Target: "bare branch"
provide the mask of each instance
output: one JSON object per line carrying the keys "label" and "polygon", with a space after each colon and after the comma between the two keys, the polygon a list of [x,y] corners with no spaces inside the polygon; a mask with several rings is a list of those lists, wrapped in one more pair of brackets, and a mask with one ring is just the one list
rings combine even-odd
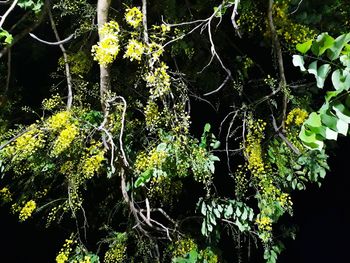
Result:
{"label": "bare branch", "polygon": [[74,35],[75,34],[72,34],[68,37],[62,40],[56,42],[52,42],[46,41],[41,39],[35,35],[31,33],[29,33],[30,36],[36,40],[44,44],[51,45],[60,45],[64,44],[68,42],[72,39],[73,39]]}
{"label": "bare branch", "polygon": [[[59,44],[59,46],[63,54],[64,61],[65,65],[65,71],[67,82],[68,93],[67,104],[67,109],[69,110],[71,108],[73,100],[72,85],[72,79],[69,66],[67,53],[65,47],[64,48],[63,44]],[[58,33],[50,8],[48,6],[48,13],[52,29],[53,29],[55,36],[58,42],[61,42],[61,40]]]}
{"label": "bare branch", "polygon": [[299,155],[300,153],[299,149],[294,146],[279,130],[277,126],[276,121],[273,115],[271,115],[273,127],[276,133],[278,133],[278,136],[286,143],[288,147],[292,149],[295,154]]}
{"label": "bare branch", "polygon": [[8,9],[4,14],[4,15],[1,16],[0,24],[0,28],[2,28],[5,21],[7,17],[13,10],[17,4],[18,0],[14,0],[10,7]]}
{"label": "bare branch", "polygon": [[231,21],[233,26],[237,33],[240,38],[241,36],[241,35],[239,31],[239,28],[235,20],[235,18],[238,13],[237,11],[239,3],[240,3],[240,0],[235,0],[235,2],[231,17]]}

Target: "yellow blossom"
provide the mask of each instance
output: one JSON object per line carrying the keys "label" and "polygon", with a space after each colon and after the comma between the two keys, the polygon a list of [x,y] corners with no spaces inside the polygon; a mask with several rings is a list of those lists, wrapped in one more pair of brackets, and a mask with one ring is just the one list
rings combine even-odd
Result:
{"label": "yellow blossom", "polygon": [[73,124],[69,124],[62,130],[54,143],[53,150],[52,148],[51,155],[53,156],[57,156],[61,153],[68,148],[78,134],[79,133],[79,129]]}
{"label": "yellow blossom", "polygon": [[142,43],[134,39],[130,39],[126,48],[126,51],[123,57],[125,58],[129,58],[131,62],[132,61],[135,60],[140,61],[142,56],[144,52],[144,47]]}
{"label": "yellow blossom", "polygon": [[19,214],[19,219],[20,221],[24,221],[30,217],[35,209],[36,209],[36,202],[33,200],[29,200],[21,210]]}
{"label": "yellow blossom", "polygon": [[142,21],[143,15],[139,8],[135,7],[131,8],[130,10],[130,8],[126,9],[125,18],[126,22],[130,25],[135,28],[139,27],[139,26]]}

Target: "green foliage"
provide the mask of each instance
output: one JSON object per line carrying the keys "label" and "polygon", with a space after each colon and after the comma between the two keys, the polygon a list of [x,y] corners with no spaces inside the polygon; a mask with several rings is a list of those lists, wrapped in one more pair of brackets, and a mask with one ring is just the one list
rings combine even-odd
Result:
{"label": "green foliage", "polygon": [[[293,55],[293,62],[294,66],[299,66],[302,71],[306,71],[315,76],[318,88],[323,88],[327,78],[331,73],[331,82],[334,89],[326,93],[325,102],[318,112],[311,113],[302,128],[300,134],[300,138],[304,144],[312,149],[322,150],[325,140],[337,140],[338,134],[347,135],[348,131],[348,127],[350,120],[346,102],[344,105],[344,95],[347,97],[346,93],[350,87],[350,80],[348,58],[350,53],[348,48],[350,39],[350,34],[345,34],[340,36],[335,39],[330,36],[326,33],[321,33],[316,40],[299,45],[298,50],[305,54],[310,51],[315,56],[314,60],[306,67],[303,56],[297,55]],[[328,64],[323,62],[329,60]],[[322,63],[319,67],[318,64],[321,61]]]}
{"label": "green foliage", "polygon": [[11,44],[13,40],[13,36],[7,31],[1,28],[0,29],[0,41],[1,41],[0,43],[2,43],[6,45],[7,44]]}
{"label": "green foliage", "polygon": [[35,12],[36,13],[40,12],[41,9],[44,4],[44,1],[42,0],[19,0],[18,2],[18,6],[25,9],[29,9]]}
{"label": "green foliage", "polygon": [[201,234],[207,237],[215,230],[215,228],[222,219],[231,220],[232,224],[236,225],[241,232],[245,231],[250,230],[250,226],[253,220],[254,214],[253,210],[244,203],[233,200],[221,200],[213,199],[205,200],[201,198],[198,203],[197,206],[201,213],[204,217],[202,224],[201,230]]}

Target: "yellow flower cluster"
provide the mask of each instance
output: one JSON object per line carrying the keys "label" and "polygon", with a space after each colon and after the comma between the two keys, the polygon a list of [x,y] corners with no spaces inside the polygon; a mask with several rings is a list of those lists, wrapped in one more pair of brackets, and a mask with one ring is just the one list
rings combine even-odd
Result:
{"label": "yellow flower cluster", "polygon": [[104,262],[107,263],[124,263],[126,259],[126,249],[127,249],[125,245],[121,243],[118,243],[115,245],[106,252],[104,258]]}
{"label": "yellow flower cluster", "polygon": [[245,153],[248,160],[248,168],[254,176],[258,176],[260,174],[264,174],[266,168],[264,164],[262,152],[261,143],[264,138],[264,131],[267,124],[261,120],[253,121],[253,119],[248,119],[248,128],[249,130],[246,138]]}
{"label": "yellow flower cluster", "polygon": [[77,126],[73,124],[68,124],[60,133],[55,142],[54,143],[53,147],[50,154],[55,157],[56,157],[68,148],[79,133],[79,130]]}
{"label": "yellow flower cluster", "polygon": [[55,131],[60,129],[65,126],[69,123],[72,116],[71,112],[69,111],[61,111],[50,117],[47,121],[48,128],[53,130]]}
{"label": "yellow flower cluster", "polygon": [[234,178],[235,182],[235,193],[237,198],[239,199],[245,195],[247,193],[248,189],[248,184],[249,182],[247,176],[248,169],[247,165],[241,166],[243,165],[239,165],[237,170],[236,170]]}
{"label": "yellow flower cluster", "polygon": [[262,32],[263,30],[262,26],[263,24],[263,14],[260,12],[256,12],[257,8],[255,6],[254,9],[250,10],[251,9],[242,11],[237,21],[237,24],[243,31],[249,33],[247,34],[252,34],[258,31],[258,32]]}
{"label": "yellow flower cluster", "polygon": [[158,106],[154,101],[149,101],[146,106],[144,111],[146,123],[147,128],[150,130],[158,126],[161,120],[161,115],[159,111]]}
{"label": "yellow flower cluster", "polygon": [[291,209],[291,208],[293,204],[293,203],[289,194],[285,193],[282,193],[278,198],[278,202],[280,203],[281,207],[285,208],[286,209]]}
{"label": "yellow flower cluster", "polygon": [[147,74],[145,78],[148,87],[151,87],[150,92],[151,96],[150,97],[154,99],[155,98],[161,97],[168,93],[170,91],[170,87],[171,83],[170,77],[167,71],[168,70],[168,66],[163,62],[161,62],[160,66],[156,68],[152,71]]}
{"label": "yellow flower cluster", "polygon": [[157,177],[153,177],[151,180],[148,192],[148,195],[150,199],[155,204],[158,200],[162,206],[166,205],[167,206],[171,206],[176,198],[180,193],[182,189],[182,185],[183,186],[181,181],[176,181],[170,180],[172,179],[167,176],[161,176]]}
{"label": "yellow flower cluster", "polygon": [[162,150],[158,151],[156,150],[158,149],[152,149],[147,155],[146,152],[142,152],[136,157],[135,166],[135,170],[137,173],[141,173],[149,169],[157,168],[161,168],[161,167],[165,160],[168,156],[167,152]]}
{"label": "yellow flower cluster", "polygon": [[294,124],[297,126],[301,126],[304,122],[308,116],[308,114],[305,110],[298,108],[294,108],[294,109],[290,111],[285,122],[287,126],[293,125]]}
{"label": "yellow flower cluster", "polygon": [[289,10],[290,0],[285,0],[283,1],[275,1],[273,8],[273,14],[277,31],[277,35],[283,39],[289,46],[290,48],[295,49],[295,45],[299,43],[303,43],[313,38],[317,35],[315,30],[313,30],[308,27],[304,25],[293,22],[289,17]]}
{"label": "yellow flower cluster", "polygon": [[120,31],[118,23],[114,21],[110,21],[103,26],[100,30],[101,40],[97,44],[93,46],[91,51],[96,62],[97,60],[99,64],[106,67],[113,62],[116,58],[118,54],[120,49],[119,44],[119,31]]}
{"label": "yellow flower cluster", "polygon": [[7,187],[3,187],[0,191],[0,198],[3,202],[7,203],[12,201],[12,195],[10,191]]}
{"label": "yellow flower cluster", "polygon": [[35,209],[36,209],[36,202],[33,200],[29,200],[25,205],[20,211],[19,215],[19,219],[20,221],[24,221],[30,217]]}
{"label": "yellow flower cluster", "polygon": [[127,58],[131,61],[136,60],[140,62],[145,49],[142,43],[134,39],[129,39],[128,44],[126,48],[126,51],[123,57],[126,58]]}
{"label": "yellow flower cluster", "polygon": [[20,161],[25,160],[32,156],[36,151],[44,147],[45,140],[44,139],[44,133],[35,126],[37,125],[31,125],[25,133],[19,137],[12,143],[8,146],[3,149],[3,155],[9,158],[13,157],[12,161]]}
{"label": "yellow flower cluster", "polygon": [[195,250],[197,249],[197,245],[192,238],[186,238],[178,240],[177,240],[174,245],[175,248],[174,249],[172,253],[172,257],[174,258],[179,257],[183,257],[188,253],[193,250]]}
{"label": "yellow flower cluster", "polygon": [[131,8],[130,10],[130,8],[126,9],[125,18],[126,22],[131,26],[134,28],[135,28],[139,27],[142,21],[143,17],[143,15],[139,8],[135,7]]}
{"label": "yellow flower cluster", "polygon": [[95,150],[93,155],[88,156],[86,159],[84,159],[82,167],[82,172],[84,176],[85,179],[91,179],[98,170],[100,167],[103,160],[105,160],[104,153],[105,155],[105,151],[97,148],[95,144],[91,147]]}
{"label": "yellow flower cluster", "polygon": [[266,216],[261,216],[256,219],[256,222],[260,231],[271,231],[272,229],[272,222],[271,218],[270,218]]}
{"label": "yellow flower cluster", "polygon": [[155,42],[151,42],[148,46],[148,50],[147,54],[152,55],[153,60],[155,61],[159,60],[160,56],[162,55],[164,50],[162,46],[159,44]]}
{"label": "yellow flower cluster", "polygon": [[55,94],[57,95],[54,95],[50,98],[48,99],[44,99],[42,103],[42,106],[44,110],[52,110],[58,107],[62,102],[61,97],[60,98],[59,94]]}
{"label": "yellow flower cluster", "polygon": [[72,239],[66,239],[64,244],[59,253],[56,257],[56,263],[64,263],[68,262],[69,256],[72,251],[72,246],[74,242]]}

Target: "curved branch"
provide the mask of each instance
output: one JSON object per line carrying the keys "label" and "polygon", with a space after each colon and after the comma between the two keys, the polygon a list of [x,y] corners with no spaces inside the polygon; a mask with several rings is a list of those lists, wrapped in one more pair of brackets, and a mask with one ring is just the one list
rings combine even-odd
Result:
{"label": "curved branch", "polygon": [[7,17],[13,10],[17,4],[18,0],[15,0],[4,14],[5,15],[1,16],[0,25],[0,27],[1,29]]}
{"label": "curved branch", "polygon": [[30,36],[36,40],[44,44],[51,45],[61,45],[66,43],[70,41],[74,36],[74,34],[72,34],[68,37],[62,40],[56,42],[52,42],[46,41],[41,39],[35,35],[31,33],[29,33]]}

